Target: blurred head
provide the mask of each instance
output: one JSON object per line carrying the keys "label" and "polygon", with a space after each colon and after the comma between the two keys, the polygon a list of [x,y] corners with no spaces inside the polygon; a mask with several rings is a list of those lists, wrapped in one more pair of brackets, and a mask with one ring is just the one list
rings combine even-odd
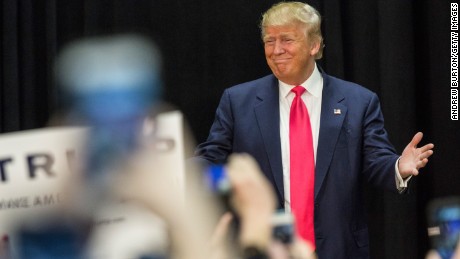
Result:
{"label": "blurred head", "polygon": [[289,84],[299,84],[304,82],[309,76],[313,70],[315,59],[320,59],[322,55],[322,37],[320,28],[321,24],[321,18],[317,10],[307,4],[296,2],[284,2],[273,5],[262,17],[262,20],[260,25],[267,63],[277,78],[282,81]]}
{"label": "blurred head", "polygon": [[66,46],[60,54],[55,64],[56,78],[71,105],[73,111],[91,120],[110,119],[115,120],[124,117],[132,116],[137,113],[144,112],[157,100],[161,91],[160,74],[161,60],[159,52],[152,41],[137,35],[116,35],[101,37],[87,38],[76,41]]}
{"label": "blurred head", "polygon": [[85,198],[92,210],[98,206],[98,202],[93,202],[91,195],[98,196],[106,195],[112,173],[122,166],[140,146],[140,136],[142,132],[144,120],[158,99],[161,90],[160,75],[160,57],[159,52],[150,40],[140,36],[130,34],[110,36],[85,38],[76,41],[63,48],[55,63],[56,78],[65,97],[69,111],[64,114],[64,124],[83,124],[91,127],[86,146],[84,164],[85,185],[89,191]]}

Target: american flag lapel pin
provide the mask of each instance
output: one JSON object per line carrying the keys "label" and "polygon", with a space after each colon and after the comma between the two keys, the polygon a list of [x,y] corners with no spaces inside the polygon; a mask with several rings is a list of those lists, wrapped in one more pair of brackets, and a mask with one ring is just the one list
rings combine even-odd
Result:
{"label": "american flag lapel pin", "polygon": [[336,115],[340,115],[341,113],[341,109],[334,109],[334,114]]}

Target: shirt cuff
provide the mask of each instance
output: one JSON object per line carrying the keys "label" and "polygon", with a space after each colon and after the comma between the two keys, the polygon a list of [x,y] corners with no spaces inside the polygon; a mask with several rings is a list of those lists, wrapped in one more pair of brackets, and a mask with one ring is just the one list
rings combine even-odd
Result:
{"label": "shirt cuff", "polygon": [[402,192],[407,188],[408,184],[408,183],[412,177],[412,175],[411,175],[405,179],[402,178],[400,174],[399,169],[398,167],[400,158],[399,157],[395,164],[395,178],[396,186],[397,190],[401,193]]}

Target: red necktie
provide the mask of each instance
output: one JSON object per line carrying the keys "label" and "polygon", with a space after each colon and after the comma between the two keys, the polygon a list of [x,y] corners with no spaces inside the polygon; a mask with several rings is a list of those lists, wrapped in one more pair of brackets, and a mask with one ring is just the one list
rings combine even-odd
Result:
{"label": "red necktie", "polygon": [[289,135],[290,143],[290,196],[291,208],[296,220],[296,231],[302,238],[308,241],[315,247],[314,220],[314,172],[315,168],[313,146],[312,131],[308,111],[301,97],[302,93],[307,90],[301,86],[297,86],[290,90],[296,94],[290,109]]}

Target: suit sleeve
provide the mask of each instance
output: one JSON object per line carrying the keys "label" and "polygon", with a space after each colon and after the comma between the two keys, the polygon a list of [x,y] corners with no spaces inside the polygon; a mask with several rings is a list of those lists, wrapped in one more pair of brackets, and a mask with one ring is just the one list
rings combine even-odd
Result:
{"label": "suit sleeve", "polygon": [[209,136],[206,141],[198,146],[195,151],[196,156],[209,162],[215,164],[221,164],[226,162],[227,158],[232,151],[234,121],[233,116],[231,100],[229,90],[225,90],[222,96],[216,112],[215,118],[210,130]]}
{"label": "suit sleeve", "polygon": [[373,94],[369,102],[365,115],[363,125],[363,172],[370,183],[393,191],[397,191],[395,184],[395,164],[399,156],[397,155],[393,146],[390,142],[386,131],[384,128],[384,121],[380,106],[380,103],[377,96]]}

